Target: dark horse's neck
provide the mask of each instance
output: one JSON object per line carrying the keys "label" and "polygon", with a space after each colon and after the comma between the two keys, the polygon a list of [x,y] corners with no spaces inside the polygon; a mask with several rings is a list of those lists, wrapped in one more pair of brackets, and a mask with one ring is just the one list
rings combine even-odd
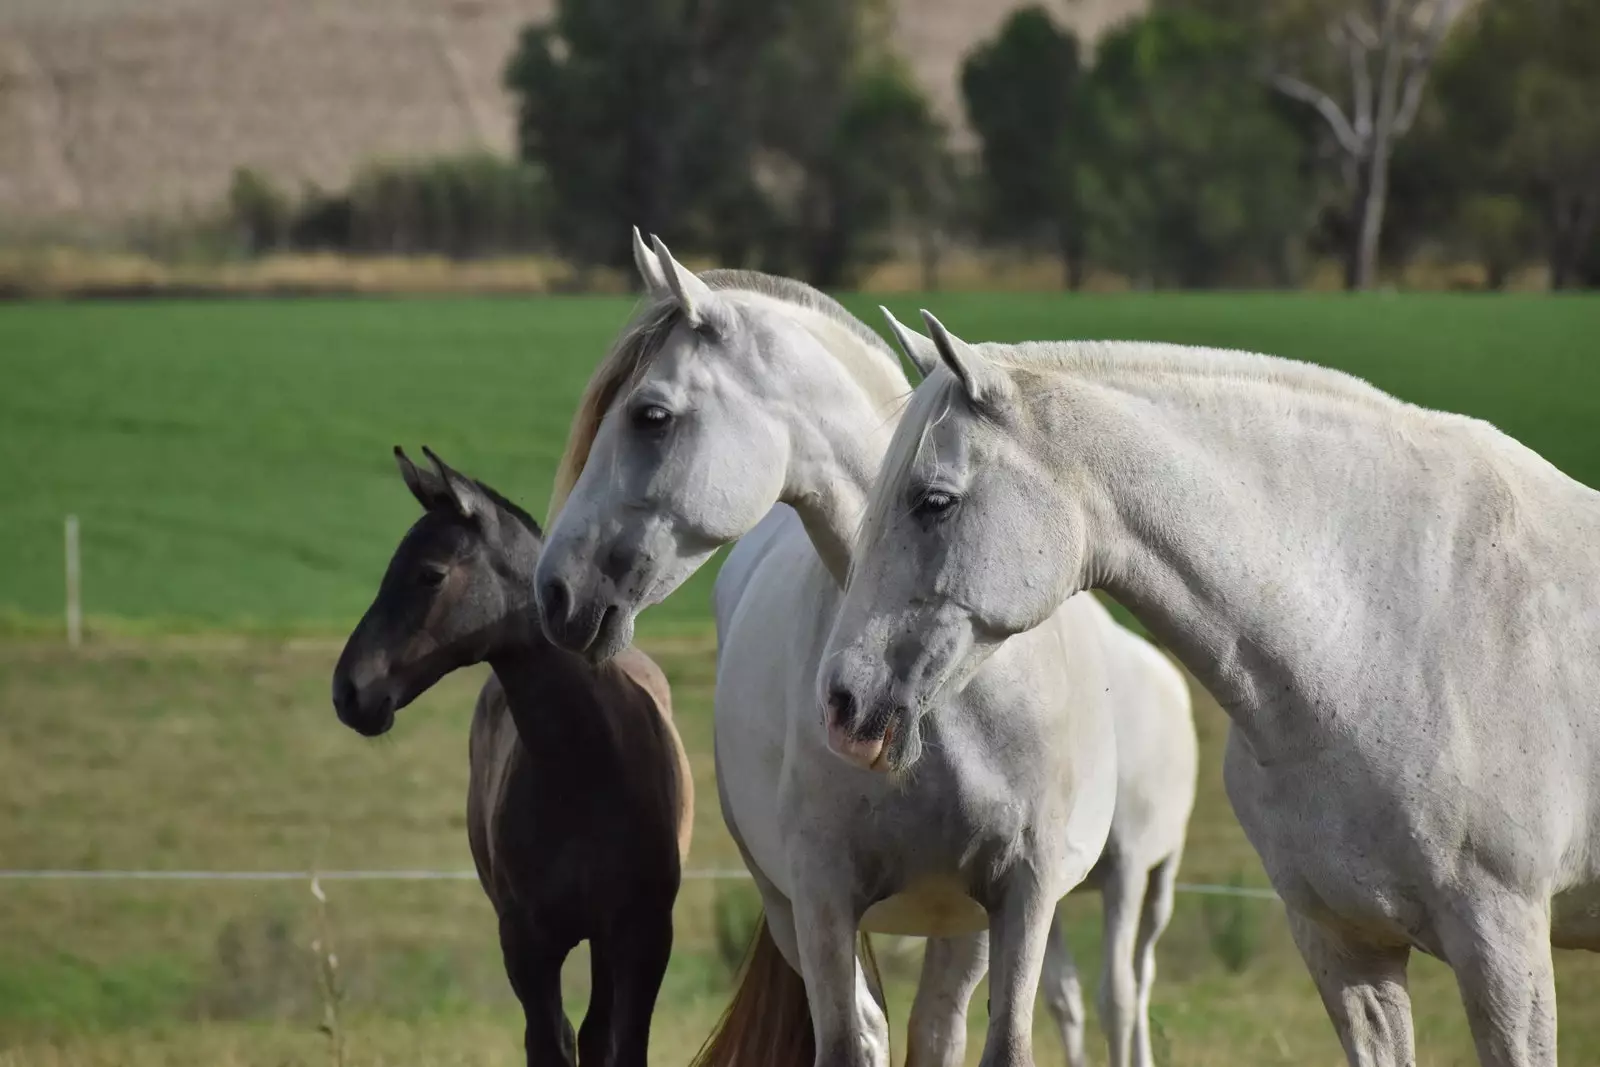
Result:
{"label": "dark horse's neck", "polygon": [[534,624],[529,631],[498,643],[485,658],[502,684],[513,721],[529,755],[539,762],[561,762],[593,770],[617,750],[617,742],[606,702],[598,698],[594,668],[575,655],[551,645]]}

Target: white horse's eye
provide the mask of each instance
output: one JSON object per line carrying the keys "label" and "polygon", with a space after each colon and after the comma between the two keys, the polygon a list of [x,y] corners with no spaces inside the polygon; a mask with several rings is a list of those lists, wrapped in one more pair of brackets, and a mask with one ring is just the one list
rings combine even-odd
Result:
{"label": "white horse's eye", "polygon": [[931,516],[945,513],[955,505],[957,498],[951,493],[936,490],[927,492],[921,495],[916,504],[916,509],[919,513]]}
{"label": "white horse's eye", "polygon": [[632,414],[632,421],[637,428],[649,430],[659,430],[665,428],[672,418],[671,413],[660,405],[651,404],[642,406],[634,410]]}

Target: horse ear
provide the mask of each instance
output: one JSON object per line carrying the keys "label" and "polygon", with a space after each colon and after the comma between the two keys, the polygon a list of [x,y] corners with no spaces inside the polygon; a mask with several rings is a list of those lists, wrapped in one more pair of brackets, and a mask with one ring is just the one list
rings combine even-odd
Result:
{"label": "horse ear", "polygon": [[1015,385],[1002,370],[984,357],[974,348],[952,334],[925,308],[921,313],[929,329],[933,344],[939,356],[960,381],[969,399],[978,407],[992,411],[1002,408],[1015,394]]}
{"label": "horse ear", "polygon": [[676,261],[660,238],[652,235],[652,243],[658,262],[673,296],[691,328],[715,327],[723,311],[721,298],[695,274]]}
{"label": "horse ear", "polygon": [[414,497],[425,510],[429,510],[437,500],[437,486],[430,486],[427,481],[431,476],[418,469],[406,454],[401,446],[395,445],[394,453],[402,478]]}
{"label": "horse ear", "polygon": [[462,518],[483,518],[488,516],[482,495],[475,484],[448,466],[428,446],[423,446],[423,452],[435,468],[449,502]]}
{"label": "horse ear", "polygon": [[933,342],[927,338],[910,330],[900,322],[896,318],[886,307],[880,305],[880,311],[885,318],[901,350],[923,378],[927,377],[939,365],[940,357]]}
{"label": "horse ear", "polygon": [[645,242],[639,228],[635,226],[632,233],[634,261],[645,286],[646,293],[654,300],[664,300],[674,295],[660,263],[655,254]]}

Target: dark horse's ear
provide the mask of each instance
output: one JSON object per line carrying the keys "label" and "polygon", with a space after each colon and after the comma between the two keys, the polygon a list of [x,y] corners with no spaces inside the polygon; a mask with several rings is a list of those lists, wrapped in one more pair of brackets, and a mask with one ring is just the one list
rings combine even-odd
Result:
{"label": "dark horse's ear", "polygon": [[441,482],[446,499],[462,518],[488,518],[490,514],[482,495],[474,483],[448,466],[428,446],[423,446],[423,451],[434,467]]}
{"label": "dark horse's ear", "polygon": [[426,472],[418,468],[405,453],[402,447],[397,445],[393,451],[401,474],[408,488],[421,506],[426,510],[430,510],[439,503],[442,486],[431,472]]}

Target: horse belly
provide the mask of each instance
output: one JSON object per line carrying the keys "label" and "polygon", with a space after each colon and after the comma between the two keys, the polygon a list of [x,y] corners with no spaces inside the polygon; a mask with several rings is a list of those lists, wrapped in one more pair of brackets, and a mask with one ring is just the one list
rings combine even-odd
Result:
{"label": "horse belly", "polygon": [[861,922],[863,932],[905,936],[948,937],[981,932],[988,928],[988,914],[966,891],[960,882],[952,877],[932,876],[918,881],[892,896],[877,902],[866,911]]}

